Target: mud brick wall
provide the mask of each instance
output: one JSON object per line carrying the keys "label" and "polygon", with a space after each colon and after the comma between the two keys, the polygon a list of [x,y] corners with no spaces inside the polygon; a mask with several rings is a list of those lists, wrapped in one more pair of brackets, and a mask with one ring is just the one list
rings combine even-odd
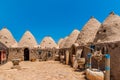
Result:
{"label": "mud brick wall", "polygon": [[32,49],[30,49],[30,60],[35,59],[39,59],[39,56],[38,49],[34,48]]}
{"label": "mud brick wall", "polygon": [[9,48],[8,61],[9,59],[9,61],[13,59],[18,58],[22,60],[24,60],[24,50],[21,48]]}
{"label": "mud brick wall", "polygon": [[[22,60],[23,62],[24,58],[24,49],[26,48],[9,48],[8,60],[10,61],[10,60],[18,58]],[[39,55],[37,49],[35,48],[30,48],[29,51],[29,60],[34,59],[38,59]]]}
{"label": "mud brick wall", "polygon": [[43,61],[50,60],[54,60],[54,57],[57,52],[58,54],[58,51],[51,49],[40,49],[38,50],[39,54],[38,52],[39,56],[38,54],[39,57],[37,57]]}

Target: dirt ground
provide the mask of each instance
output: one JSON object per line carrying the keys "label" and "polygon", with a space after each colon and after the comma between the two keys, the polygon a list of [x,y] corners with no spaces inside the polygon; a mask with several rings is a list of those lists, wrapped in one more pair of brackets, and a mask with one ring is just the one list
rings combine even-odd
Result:
{"label": "dirt ground", "polygon": [[12,65],[12,64],[13,63],[9,62],[5,64],[0,66],[0,80],[85,80],[84,77],[84,72],[75,72],[73,68],[67,65],[65,65],[61,63],[54,61],[38,62],[32,62],[26,61],[28,62],[20,62],[21,70],[13,69],[11,69]]}

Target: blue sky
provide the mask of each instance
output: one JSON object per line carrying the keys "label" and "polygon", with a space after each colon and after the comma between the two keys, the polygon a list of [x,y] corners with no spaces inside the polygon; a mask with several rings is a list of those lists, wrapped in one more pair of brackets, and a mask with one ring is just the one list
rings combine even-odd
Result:
{"label": "blue sky", "polygon": [[32,32],[32,33],[35,37],[38,43],[46,36],[52,36],[53,38],[56,42],[61,38],[63,38],[71,33],[74,29],[78,29],[81,30],[85,23],[89,20],[90,16],[94,16],[96,18],[101,22],[103,22],[106,17],[108,16],[111,11],[113,11],[117,14],[120,14],[120,0],[0,0],[0,29],[1,29],[5,26],[10,30],[18,42],[26,30],[28,30]]}

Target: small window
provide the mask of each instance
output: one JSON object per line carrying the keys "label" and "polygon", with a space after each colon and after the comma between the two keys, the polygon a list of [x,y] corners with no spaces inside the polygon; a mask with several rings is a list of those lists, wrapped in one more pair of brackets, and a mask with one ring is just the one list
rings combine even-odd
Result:
{"label": "small window", "polygon": [[117,22],[115,25],[118,26]]}
{"label": "small window", "polygon": [[106,30],[103,30],[103,32],[106,32]]}
{"label": "small window", "polygon": [[18,48],[17,50],[17,54],[19,52]]}
{"label": "small window", "polygon": [[97,34],[101,34],[101,31],[98,31]]}
{"label": "small window", "polygon": [[39,55],[41,55],[41,53],[43,52],[39,51]]}
{"label": "small window", "polygon": [[51,57],[52,55],[50,51],[48,51],[48,57]]}
{"label": "small window", "polygon": [[96,49],[98,51],[102,50],[101,49],[100,46],[97,46]]}

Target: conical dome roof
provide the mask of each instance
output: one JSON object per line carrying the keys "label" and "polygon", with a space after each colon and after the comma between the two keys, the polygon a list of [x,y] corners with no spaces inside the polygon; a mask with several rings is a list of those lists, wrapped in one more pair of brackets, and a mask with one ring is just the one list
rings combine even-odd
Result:
{"label": "conical dome roof", "polygon": [[21,47],[33,47],[37,46],[37,43],[34,37],[31,32],[27,31],[26,31],[20,41],[18,45]]}
{"label": "conical dome roof", "polygon": [[59,46],[59,48],[63,48],[65,43],[66,43],[66,41],[68,37],[69,36],[65,37],[62,41]]}
{"label": "conical dome roof", "polygon": [[62,37],[58,42],[58,46],[61,44],[64,39]]}
{"label": "conical dome roof", "polygon": [[72,44],[74,44],[77,39],[78,36],[80,32],[79,31],[75,29],[75,31],[74,29],[68,38],[67,38],[63,48],[68,48],[72,46]]}
{"label": "conical dome roof", "polygon": [[13,47],[11,46],[16,45],[17,47],[17,42],[16,41],[12,35],[12,34],[7,28],[3,28],[0,32],[0,42],[1,42],[8,47]]}
{"label": "conical dome roof", "polygon": [[77,43],[80,45],[84,44],[84,45],[88,43],[93,42],[96,34],[101,24],[98,20],[93,17],[90,18],[90,19],[83,28],[81,32],[80,30],[80,34],[79,34],[77,39],[76,42]]}
{"label": "conical dome roof", "polygon": [[46,37],[41,41],[40,45],[41,49],[52,48],[50,49],[54,48],[58,48],[58,47],[54,40],[50,37]]}
{"label": "conical dome roof", "polygon": [[98,31],[96,35],[96,37],[94,41],[95,42],[101,42],[99,43],[109,42],[120,41],[120,17],[112,12],[111,14],[110,12],[110,14],[105,20]]}

